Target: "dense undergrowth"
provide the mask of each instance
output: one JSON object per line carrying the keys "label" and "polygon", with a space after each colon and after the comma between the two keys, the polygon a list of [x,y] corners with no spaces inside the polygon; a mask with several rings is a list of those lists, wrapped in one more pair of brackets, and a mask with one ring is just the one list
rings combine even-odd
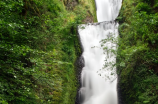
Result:
{"label": "dense undergrowth", "polygon": [[120,86],[124,102],[124,104],[158,104],[158,50],[158,0],[123,0],[123,4],[118,19],[120,23],[119,29],[120,35],[119,43],[118,44],[119,46],[117,54],[117,67],[118,67],[121,80],[120,82]]}
{"label": "dense undergrowth", "polygon": [[[76,29],[77,24],[83,23],[85,17],[91,17],[95,17],[94,8],[94,1],[90,0],[38,0],[1,0],[0,3],[0,104],[74,104],[77,88],[77,82],[75,74],[76,72],[74,65],[76,58],[80,53],[80,48],[77,36]],[[96,19],[94,18],[94,22]]]}

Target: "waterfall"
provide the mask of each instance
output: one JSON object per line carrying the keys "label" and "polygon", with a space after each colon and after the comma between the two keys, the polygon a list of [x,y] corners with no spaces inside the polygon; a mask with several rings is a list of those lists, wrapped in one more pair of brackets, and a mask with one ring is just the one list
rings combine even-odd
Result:
{"label": "waterfall", "polygon": [[122,1],[120,0],[96,0],[97,14],[97,18],[99,23],[83,24],[78,26],[78,31],[83,49],[82,57],[84,58],[84,67],[82,68],[81,77],[81,87],[79,91],[80,100],[81,104],[118,104],[117,90],[116,85],[117,87],[117,80],[116,67],[109,64],[115,64],[116,60],[116,56],[115,52],[117,48],[116,39],[117,41],[118,33],[118,25],[119,24],[114,21],[117,16],[118,16],[119,10],[121,6]]}
{"label": "waterfall", "polygon": [[96,0],[97,14],[97,16],[98,22],[109,21],[115,20],[119,13],[120,7],[121,9],[122,0]]}

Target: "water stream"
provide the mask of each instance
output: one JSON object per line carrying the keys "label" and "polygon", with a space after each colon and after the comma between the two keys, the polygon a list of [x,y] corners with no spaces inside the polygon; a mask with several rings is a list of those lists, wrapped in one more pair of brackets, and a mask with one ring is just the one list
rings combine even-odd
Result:
{"label": "water stream", "polygon": [[[116,61],[116,54],[112,53],[116,51],[111,52],[111,50],[115,50],[117,49],[117,45],[115,40],[117,40],[118,34],[118,23],[115,23],[115,19],[118,15],[120,7],[121,7],[122,0],[96,0],[97,14],[98,23],[85,24],[78,26],[78,30],[82,46],[83,46],[83,51],[82,56],[84,59],[84,66],[81,73],[81,87],[79,91],[80,100],[81,104],[118,104],[117,89],[117,80],[116,67],[110,67],[112,66],[108,64],[113,62],[113,65]],[[109,65],[106,67],[104,66]]]}

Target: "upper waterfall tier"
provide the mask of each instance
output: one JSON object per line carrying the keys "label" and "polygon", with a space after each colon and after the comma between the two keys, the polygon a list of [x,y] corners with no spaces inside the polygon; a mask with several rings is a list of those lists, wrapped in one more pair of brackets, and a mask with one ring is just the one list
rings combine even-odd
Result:
{"label": "upper waterfall tier", "polygon": [[121,9],[122,0],[96,0],[97,14],[98,23],[99,22],[108,21],[115,20],[119,13],[120,7]]}

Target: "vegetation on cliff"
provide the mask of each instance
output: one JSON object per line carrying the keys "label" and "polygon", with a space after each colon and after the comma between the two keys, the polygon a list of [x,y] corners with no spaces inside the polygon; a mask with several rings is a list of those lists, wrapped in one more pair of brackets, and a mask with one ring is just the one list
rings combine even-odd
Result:
{"label": "vegetation on cliff", "polygon": [[119,29],[120,35],[119,43],[118,44],[119,46],[117,54],[117,65],[119,73],[121,79],[120,82],[120,86],[123,98],[125,104],[158,104],[158,50],[158,1],[156,0],[123,0],[123,4],[120,13],[119,17],[117,19],[120,23]]}
{"label": "vegetation on cliff", "polygon": [[80,53],[80,47],[78,41],[76,30],[76,25],[87,21],[83,20],[88,17],[93,23],[93,17],[95,17],[94,10],[94,0],[1,0],[0,3],[0,103],[3,104],[74,104],[77,88],[77,82],[75,74],[76,72],[74,65],[76,58]]}

